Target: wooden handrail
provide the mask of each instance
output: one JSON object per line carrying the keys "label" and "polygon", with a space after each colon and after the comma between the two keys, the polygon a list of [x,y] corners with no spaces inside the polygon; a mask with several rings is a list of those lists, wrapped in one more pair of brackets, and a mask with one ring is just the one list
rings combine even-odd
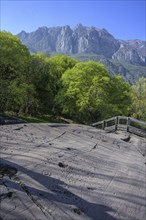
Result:
{"label": "wooden handrail", "polygon": [[111,130],[111,129],[115,131],[118,130],[126,130],[128,132],[136,134],[140,136],[146,137],[146,122],[142,121],[139,120],[131,117],[121,116],[117,116],[101,121],[97,122],[92,124],[93,127],[96,127],[100,129],[107,130]]}

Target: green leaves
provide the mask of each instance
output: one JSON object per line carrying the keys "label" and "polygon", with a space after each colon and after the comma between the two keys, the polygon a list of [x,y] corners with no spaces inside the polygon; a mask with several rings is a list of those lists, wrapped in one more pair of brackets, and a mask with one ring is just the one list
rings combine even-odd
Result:
{"label": "green leaves", "polygon": [[2,93],[1,98],[2,102],[0,111],[2,112],[6,110],[10,107],[10,102],[12,95],[9,90],[9,87],[13,81],[17,80],[18,78],[22,78],[22,75],[24,78],[24,76],[27,71],[28,66],[28,62],[30,55],[27,48],[22,44],[18,38],[9,33],[5,32],[0,32],[0,77],[1,95]]}
{"label": "green leaves", "polygon": [[35,99],[36,93],[34,86],[35,85],[24,83],[24,82],[20,84],[19,85],[17,81],[14,81],[10,84],[9,89],[10,94],[9,101],[7,107],[15,112],[29,114],[34,113],[34,112],[36,108],[38,103],[36,97]]}
{"label": "green leaves", "polygon": [[130,86],[122,80],[122,78],[118,76],[116,77],[111,77],[103,65],[96,62],[91,61],[84,63],[77,63],[73,68],[66,71],[62,76],[62,84],[63,86],[57,98],[58,102],[62,109],[62,113],[76,120],[78,120],[84,123],[90,123],[96,120],[98,120],[113,116],[116,114],[127,114],[130,103],[130,98],[129,94],[130,90]]}
{"label": "green leaves", "polygon": [[109,85],[109,93],[110,97],[109,98],[111,106],[110,112],[114,115],[128,115],[129,111],[129,108],[131,104],[131,100],[130,93],[131,92],[130,85],[122,80],[122,77],[118,75],[119,76],[115,76],[111,77],[111,83]]}
{"label": "green leaves", "polygon": [[[7,32],[0,32],[0,56],[1,60],[0,61],[1,65],[1,69],[3,66],[3,72],[7,73],[6,72],[7,68],[11,68],[11,72],[14,76],[14,72],[16,77],[25,70],[27,61],[29,58],[29,52],[27,48],[21,42],[17,37]],[[5,66],[5,70],[4,72],[4,68]],[[10,74],[10,71],[9,72]]]}
{"label": "green leaves", "polygon": [[137,117],[135,118],[146,121],[146,78],[142,78],[144,77],[140,78],[139,79],[136,84],[132,86],[132,92],[131,96],[132,98],[132,102],[131,109],[133,117]]}
{"label": "green leaves", "polygon": [[[111,76],[106,69],[101,63],[91,61],[85,62],[80,62],[75,60],[68,56],[62,55],[57,55],[50,57],[42,53],[34,54],[29,54],[28,50],[16,37],[9,33],[4,32],[0,32],[0,48],[1,46],[0,55],[0,70],[1,76],[0,81],[1,91],[0,95],[1,101],[1,111],[13,111],[17,113],[34,115],[39,114],[53,114],[62,115],[68,118],[71,118],[78,122],[87,123],[87,124],[113,116],[118,115],[128,115],[131,104],[131,97],[133,101],[133,104],[131,109],[134,113],[136,108],[138,112],[138,105],[143,109],[146,108],[143,104],[146,95],[143,96],[144,85],[141,83],[139,87],[132,87],[133,91],[131,96],[131,90],[130,85],[123,81],[120,76]],[[137,105],[137,101],[138,100],[142,99],[141,103]],[[137,114],[141,115],[145,115],[144,111]],[[137,96],[138,93],[141,96]]]}
{"label": "green leaves", "polygon": [[103,88],[105,83],[106,85],[108,78],[110,78],[109,74],[103,65],[90,61],[89,62],[83,63],[78,63],[71,69],[66,71],[62,76],[62,81],[63,87],[59,95],[58,99],[62,100],[60,103],[62,108],[62,112],[66,114],[69,114],[69,116],[81,121],[84,122],[90,121],[90,117],[93,113],[93,115],[98,111],[98,115],[100,111],[101,110],[99,110],[102,104],[103,100]]}

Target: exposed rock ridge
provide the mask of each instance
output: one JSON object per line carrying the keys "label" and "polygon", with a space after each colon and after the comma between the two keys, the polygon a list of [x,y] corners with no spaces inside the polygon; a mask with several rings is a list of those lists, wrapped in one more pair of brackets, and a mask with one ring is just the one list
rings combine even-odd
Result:
{"label": "exposed rock ridge", "polygon": [[62,53],[70,55],[74,54],[85,53],[103,55],[108,58],[110,58],[114,60],[128,62],[132,64],[136,64],[143,65],[146,63],[145,59],[146,57],[146,42],[139,40],[131,40],[125,41],[116,39],[105,29],[99,29],[95,27],[86,27],[81,24],[77,24],[75,28],[71,29],[70,26],[66,25],[61,27],[50,27],[52,28],[44,27],[39,27],[36,31],[29,33],[23,31],[17,35],[24,44],[29,48],[32,53],[36,52],[41,51],[45,53]]}

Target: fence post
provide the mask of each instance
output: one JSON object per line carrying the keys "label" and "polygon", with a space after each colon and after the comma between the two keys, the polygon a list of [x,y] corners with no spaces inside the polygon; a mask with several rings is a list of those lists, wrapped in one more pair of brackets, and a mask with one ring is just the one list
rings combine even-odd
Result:
{"label": "fence post", "polygon": [[130,117],[127,117],[127,132],[129,132],[130,121]]}
{"label": "fence post", "polygon": [[115,132],[117,130],[118,126],[118,117],[119,116],[115,117]]}
{"label": "fence post", "polygon": [[105,119],[102,124],[102,128],[104,131],[105,127]]}

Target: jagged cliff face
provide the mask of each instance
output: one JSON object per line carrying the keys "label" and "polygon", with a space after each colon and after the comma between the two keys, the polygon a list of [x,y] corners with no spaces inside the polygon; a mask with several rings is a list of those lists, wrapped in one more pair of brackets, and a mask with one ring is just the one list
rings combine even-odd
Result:
{"label": "jagged cliff face", "polygon": [[22,42],[28,46],[31,52],[37,51],[36,52],[40,51],[50,53],[54,52],[59,53],[71,54],[82,53],[88,53],[101,54],[106,56],[107,57],[112,57],[113,53],[117,51],[119,47],[120,46],[118,41],[104,29],[97,29],[94,27],[85,27],[80,24],[73,29],[73,30],[68,26],[49,28],[45,27],[39,28],[34,32],[30,33],[29,34],[23,31],[19,34],[18,35],[18,36]]}
{"label": "jagged cliff face", "polygon": [[146,43],[145,41],[137,40],[133,40],[125,41],[119,40],[120,46],[118,50],[112,55],[112,59],[124,62],[127,62],[133,64],[144,65],[146,62]]}
{"label": "jagged cliff face", "polygon": [[22,42],[29,48],[30,52],[34,53],[41,52],[48,54],[54,54],[59,53],[66,54],[83,61],[92,60],[99,61],[103,63],[112,75],[121,74],[124,80],[133,83],[140,77],[146,77],[146,67],[145,69],[146,61],[146,41],[136,40],[129,40],[127,41],[115,39],[108,31],[104,29],[100,29],[93,27],[86,27],[80,24],[78,24],[73,30],[68,25],[61,27],[51,27],[53,28],[41,27],[35,31],[30,33],[23,31],[17,35]]}
{"label": "jagged cliff face", "polygon": [[45,53],[62,53],[70,55],[75,54],[83,53],[103,55],[108,58],[112,58],[114,60],[127,62],[132,64],[136,64],[143,65],[146,63],[145,59],[146,57],[146,42],[138,40],[134,40],[124,41],[115,39],[107,30],[103,29],[98,29],[94,27],[86,27],[79,24],[72,30],[68,25],[61,27],[54,27],[50,28],[44,27],[38,28],[35,32],[27,33],[23,31],[17,35],[23,43],[29,48],[32,53],[36,52],[41,51]]}
{"label": "jagged cliff face", "polygon": [[133,64],[137,64],[141,65],[144,64],[144,60],[143,56],[140,56],[138,52],[138,51],[133,48],[132,49],[129,45],[123,44],[121,44],[119,49],[112,55],[112,59],[124,62],[132,63]]}
{"label": "jagged cliff face", "polygon": [[108,33],[105,29],[100,30],[95,28],[96,27],[84,27],[81,25],[77,25],[75,29],[73,30],[73,34],[75,45],[74,49],[75,47],[74,53],[91,53],[103,55],[107,57],[111,57],[114,52],[119,48],[119,43],[115,40],[113,36]]}

